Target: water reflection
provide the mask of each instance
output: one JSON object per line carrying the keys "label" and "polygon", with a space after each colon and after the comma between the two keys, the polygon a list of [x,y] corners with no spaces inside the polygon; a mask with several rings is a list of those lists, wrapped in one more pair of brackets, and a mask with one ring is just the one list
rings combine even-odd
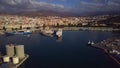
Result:
{"label": "water reflection", "polygon": [[62,42],[62,35],[61,37],[57,37],[57,42]]}

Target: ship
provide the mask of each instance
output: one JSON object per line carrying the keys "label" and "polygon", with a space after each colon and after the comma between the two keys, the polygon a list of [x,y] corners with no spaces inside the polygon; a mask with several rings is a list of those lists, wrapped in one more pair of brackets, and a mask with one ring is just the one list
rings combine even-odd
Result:
{"label": "ship", "polygon": [[45,36],[53,37],[54,31],[49,29],[50,30],[41,30],[40,33],[41,34]]}
{"label": "ship", "polygon": [[58,37],[61,37],[63,32],[62,29],[59,29],[56,33],[57,38]]}
{"label": "ship", "polygon": [[26,31],[20,30],[17,31],[7,32],[4,33],[8,36],[15,35],[28,35],[32,33],[28,30]]}

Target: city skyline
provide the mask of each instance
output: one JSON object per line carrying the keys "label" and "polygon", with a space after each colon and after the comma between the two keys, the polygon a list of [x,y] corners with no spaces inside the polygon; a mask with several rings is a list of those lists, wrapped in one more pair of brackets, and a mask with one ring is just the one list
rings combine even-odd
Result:
{"label": "city skyline", "polygon": [[47,13],[48,12],[61,14],[60,13],[66,14],[65,13],[69,14],[82,15],[90,15],[105,14],[119,14],[120,8],[119,10],[120,5],[120,1],[118,0],[0,0],[0,12],[3,13],[16,13],[31,12],[45,12]]}

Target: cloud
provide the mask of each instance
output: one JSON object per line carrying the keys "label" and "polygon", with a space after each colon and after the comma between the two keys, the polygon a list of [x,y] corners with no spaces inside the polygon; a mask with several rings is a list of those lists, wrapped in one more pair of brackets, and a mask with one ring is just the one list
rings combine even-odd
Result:
{"label": "cloud", "polygon": [[110,1],[108,1],[107,5],[110,6],[114,6],[115,7],[116,6],[120,6],[120,4],[116,2]]}
{"label": "cloud", "polygon": [[81,1],[80,4],[86,6],[84,5],[89,6],[103,6],[103,4],[102,3],[98,3],[90,2]]}
{"label": "cloud", "polygon": [[[80,4],[76,7],[76,11],[80,12],[81,13],[94,12],[113,12],[111,11],[119,12],[120,11],[119,6],[120,8],[120,1],[116,0],[94,0],[90,2],[82,1],[80,1]],[[103,1],[105,2],[102,2]]]}
{"label": "cloud", "polygon": [[27,11],[34,11],[45,10],[49,10],[63,12],[68,11],[63,5],[59,4],[55,4],[44,2],[39,2],[35,0],[0,0],[0,5],[1,3],[2,8],[0,8],[0,11],[7,11],[9,8],[9,11],[7,12],[13,11],[14,12]]}
{"label": "cloud", "polygon": [[[98,12],[118,12],[120,11],[119,6],[120,8],[120,0],[90,0],[92,1],[79,0],[73,1],[73,3],[69,1],[69,2],[68,4],[68,0],[64,0],[56,1],[54,2],[58,2],[57,3],[53,3],[54,1],[54,0],[44,0],[46,1],[42,0],[0,0],[0,12],[6,12],[8,13],[12,12],[10,13],[14,12],[12,13],[17,12],[36,11],[42,11],[40,10],[45,11],[43,10],[47,11],[51,11],[62,12],[68,12],[80,14],[87,13],[96,12],[100,13]],[[72,6],[69,5],[72,3]],[[58,4],[57,4],[59,2],[62,2]],[[79,5],[78,3],[79,1]]]}

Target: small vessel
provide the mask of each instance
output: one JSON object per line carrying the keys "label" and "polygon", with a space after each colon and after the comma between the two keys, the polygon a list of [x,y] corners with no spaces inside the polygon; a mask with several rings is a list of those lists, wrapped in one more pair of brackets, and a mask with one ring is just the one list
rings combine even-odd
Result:
{"label": "small vessel", "polygon": [[91,43],[89,40],[88,45],[93,45],[96,44],[92,41]]}
{"label": "small vessel", "polygon": [[91,44],[92,45],[96,44],[92,41]]}
{"label": "small vessel", "polygon": [[18,35],[22,34],[23,35],[28,35],[32,33],[28,30],[27,31],[19,30],[17,31],[10,32],[6,32],[4,33],[8,36],[13,35]]}
{"label": "small vessel", "polygon": [[88,44],[89,45],[92,43],[89,41]]}
{"label": "small vessel", "polygon": [[58,37],[61,37],[62,35],[62,29],[59,29],[56,33],[57,38]]}
{"label": "small vessel", "polygon": [[53,35],[54,31],[52,30],[41,30],[40,33],[41,34],[46,36],[53,37]]}

